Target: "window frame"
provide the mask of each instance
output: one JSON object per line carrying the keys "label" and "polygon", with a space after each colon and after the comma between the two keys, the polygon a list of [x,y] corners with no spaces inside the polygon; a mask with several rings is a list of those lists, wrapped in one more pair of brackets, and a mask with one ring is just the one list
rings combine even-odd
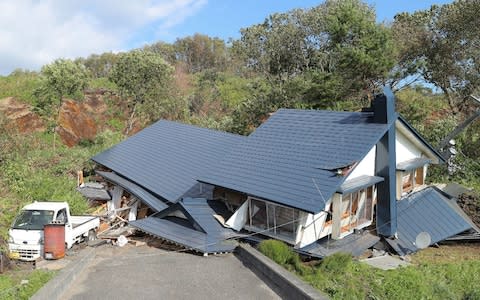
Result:
{"label": "window frame", "polygon": [[[299,228],[301,228],[300,223],[300,210],[298,209],[275,203],[254,197],[248,197],[248,219],[246,225],[243,227],[247,230],[255,232],[260,232],[265,235],[270,236],[294,245]],[[278,223],[277,208],[280,207],[292,211],[291,225],[286,224],[293,227],[291,231],[285,230],[282,232],[290,232],[290,234],[285,234],[280,232],[279,227],[285,227]],[[255,202],[259,202],[263,204],[265,208],[264,213],[265,218],[263,227],[256,226],[259,224],[254,224],[254,217],[258,214],[259,210],[253,214],[253,206]],[[272,215],[273,212],[273,219]]]}

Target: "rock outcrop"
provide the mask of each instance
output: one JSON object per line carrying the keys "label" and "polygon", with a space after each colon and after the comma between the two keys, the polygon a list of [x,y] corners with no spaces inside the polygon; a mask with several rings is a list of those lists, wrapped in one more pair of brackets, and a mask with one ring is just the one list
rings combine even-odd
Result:
{"label": "rock outcrop", "polygon": [[36,132],[42,132],[46,130],[46,127],[43,121],[37,114],[32,111],[32,107],[15,99],[14,97],[9,97],[0,100],[0,113],[3,114],[6,119],[5,127],[12,130],[16,130],[20,133],[25,134]]}
{"label": "rock outcrop", "polygon": [[[83,140],[94,140],[98,131],[103,130],[107,125],[109,116],[107,103],[104,101],[105,91],[86,91],[84,101],[77,101],[69,99],[64,99],[58,115],[56,130],[63,143],[69,147],[76,145]],[[11,97],[0,100],[0,125],[4,128],[24,134],[36,132],[42,132],[46,130],[45,122],[40,118],[38,114],[34,113],[31,106]],[[57,117],[52,115],[52,120]],[[112,95],[107,96],[112,97]]]}
{"label": "rock outcrop", "polygon": [[80,103],[73,100],[65,100],[62,105],[60,111],[56,130],[60,137],[63,143],[69,147],[72,147],[77,144],[82,140],[88,140],[93,141],[97,133],[97,127],[94,119],[88,112],[83,103]]}
{"label": "rock outcrop", "polygon": [[99,122],[98,126],[104,124],[107,120],[106,111],[107,113],[108,107],[106,103],[105,104],[103,93],[100,91],[94,91],[90,92],[85,92],[85,100],[81,102],[81,109],[90,115]]}

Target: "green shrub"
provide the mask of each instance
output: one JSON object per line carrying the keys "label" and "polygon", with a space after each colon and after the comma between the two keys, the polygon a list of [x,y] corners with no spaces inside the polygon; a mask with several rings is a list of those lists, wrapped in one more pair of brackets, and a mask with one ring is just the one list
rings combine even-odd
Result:
{"label": "green shrub", "polygon": [[297,253],[293,252],[291,248],[283,242],[276,240],[264,240],[259,245],[259,251],[277,263],[287,268],[287,269],[295,271],[302,275],[307,275],[311,269],[303,265],[302,261]]}
{"label": "green shrub", "polygon": [[470,291],[464,292],[462,299],[467,300],[476,300],[480,299],[480,288],[477,288]]}
{"label": "green shrub", "polygon": [[322,261],[319,267],[319,271],[325,272],[333,274],[338,274],[345,273],[348,269],[349,267],[352,263],[352,257],[351,255],[347,253],[343,253],[339,252],[329,256],[325,257]]}
{"label": "green shrub", "polygon": [[116,131],[120,131],[119,132],[123,130],[125,126],[124,122],[117,118],[112,118],[107,121],[107,123],[110,127]]}
{"label": "green shrub", "polygon": [[276,240],[263,240],[259,245],[258,249],[262,253],[277,263],[284,266],[292,260],[293,253],[289,247],[283,242]]}
{"label": "green shrub", "polygon": [[20,100],[24,101],[31,105],[36,103],[36,99],[33,94],[34,90],[39,86],[40,82],[40,78],[38,73],[19,69],[14,71],[8,76],[0,76],[0,99],[7,97],[15,97]]}

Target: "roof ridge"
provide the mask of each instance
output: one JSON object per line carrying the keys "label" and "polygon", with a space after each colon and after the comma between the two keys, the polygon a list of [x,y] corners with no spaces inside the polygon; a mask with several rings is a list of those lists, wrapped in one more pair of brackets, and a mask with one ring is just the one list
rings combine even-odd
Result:
{"label": "roof ridge", "polygon": [[215,132],[221,134],[229,135],[237,137],[246,137],[246,136],[221,130],[205,127],[198,126],[193,124],[191,124],[175,121],[163,119],[162,119],[151,125],[154,125],[160,123],[168,123],[182,126],[191,128],[195,128],[208,131]]}

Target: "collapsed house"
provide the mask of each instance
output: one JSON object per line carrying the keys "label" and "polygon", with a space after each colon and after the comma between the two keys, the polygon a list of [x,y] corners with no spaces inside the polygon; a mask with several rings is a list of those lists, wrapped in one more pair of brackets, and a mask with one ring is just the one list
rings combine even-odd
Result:
{"label": "collapsed house", "polygon": [[281,240],[293,246],[298,252],[313,256],[322,257],[340,251],[358,255],[375,244],[382,238],[399,254],[404,255],[463,232],[478,229],[458,207],[450,197],[436,188],[424,185],[429,164],[444,163],[443,157],[430,145],[396,112],[393,94],[387,93],[376,97],[369,108],[356,112],[280,109],[250,135],[245,137],[168,121],[160,121],[91,159],[100,166],[97,173],[113,185],[113,203],[118,202],[124,190],[149,207],[153,212],[146,218],[132,220],[130,224],[140,230],[155,236],[203,253],[232,252],[235,244],[226,240],[240,237],[265,236]]}

